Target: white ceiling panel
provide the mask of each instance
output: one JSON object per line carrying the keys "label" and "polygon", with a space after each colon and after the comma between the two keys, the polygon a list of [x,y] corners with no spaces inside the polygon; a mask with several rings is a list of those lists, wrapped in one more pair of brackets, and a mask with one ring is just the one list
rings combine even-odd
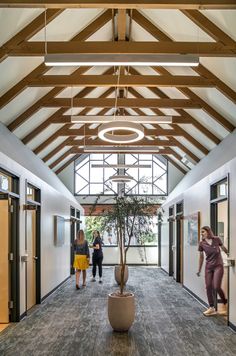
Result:
{"label": "white ceiling panel", "polygon": [[225,96],[218,90],[214,88],[189,88],[205,101],[219,113],[221,114],[230,122],[235,126],[236,126],[236,104],[235,104]]}
{"label": "white ceiling panel", "polygon": [[205,58],[201,58],[201,63],[218,78],[221,79],[221,80],[235,91],[236,91],[236,58],[230,57],[226,58],[207,57],[203,57]]}
{"label": "white ceiling panel", "polygon": [[147,42],[158,41],[158,39],[157,39],[150,34],[137,23],[134,21],[132,22],[131,39],[133,41],[143,41]]}
{"label": "white ceiling panel", "polygon": [[60,168],[61,167],[73,157],[75,156],[75,154],[71,154],[69,155],[63,160],[55,167],[53,169],[54,172]]}
{"label": "white ceiling panel", "polygon": [[[53,114],[59,109],[57,108],[41,108],[40,110],[33,115],[24,123],[18,128],[14,131],[14,134],[20,139],[22,139],[36,128],[45,121]],[[49,128],[48,127],[44,129],[46,130]]]}
{"label": "white ceiling panel", "polygon": [[49,126],[46,130],[42,132],[31,141],[27,144],[28,147],[33,150],[38,146],[41,144],[50,137],[59,129],[64,125],[61,124],[56,124]]}
{"label": "white ceiling panel", "polygon": [[180,124],[177,126],[179,126],[196,139],[200,143],[204,146],[209,150],[213,149],[216,145],[205,135],[193,125],[191,124]]}
{"label": "white ceiling panel", "polygon": [[9,57],[0,63],[0,71],[1,77],[0,75],[1,80],[0,91],[0,95],[2,95],[10,89],[21,80],[37,67],[43,62],[43,57]]}
{"label": "white ceiling panel", "polygon": [[223,139],[227,136],[229,132],[225,129],[219,124],[209,115],[203,110],[201,109],[186,109],[184,110],[188,113],[205,127],[209,130],[217,137],[222,140]]}
{"label": "white ceiling panel", "polygon": [[25,9],[15,8],[8,9],[6,8],[1,8],[0,11],[0,18],[1,28],[5,30],[0,30],[0,46],[1,46],[15,35],[31,22],[34,21],[32,20],[41,14],[44,10],[42,9],[29,9],[23,8]]}
{"label": "white ceiling panel", "polygon": [[176,164],[177,162],[177,166],[178,164],[183,170],[184,168],[185,172],[188,172],[189,171],[188,167],[187,167],[174,156],[172,155],[168,155]]}
{"label": "white ceiling panel", "polygon": [[[103,12],[101,9],[67,9],[64,11],[46,26],[46,41],[68,41],[71,39],[88,25],[98,15]],[[30,39],[32,41],[45,41],[45,28],[38,32],[35,36]]]}
{"label": "white ceiling panel", "polygon": [[63,136],[61,136],[56,139],[44,149],[37,155],[41,158],[42,158],[48,154],[64,141],[67,137]]}
{"label": "white ceiling panel", "polygon": [[62,155],[72,147],[70,146],[66,146],[62,149],[49,160],[45,163],[48,165],[49,165],[55,161]]}
{"label": "white ceiling panel", "polygon": [[91,35],[87,41],[111,41],[112,39],[112,22],[110,21],[106,24],[94,34],[92,36]]}
{"label": "white ceiling panel", "polygon": [[[185,138],[181,136],[178,136],[175,138],[194,154],[199,158],[201,159],[206,155],[203,152],[198,149]],[[199,139],[193,135],[192,136],[197,140]]]}
{"label": "white ceiling panel", "polygon": [[214,40],[204,32],[189,19],[179,10],[142,9],[142,13],[152,21],[158,28],[163,30],[163,32],[167,33],[173,40],[180,41],[190,41],[197,42],[201,41],[206,42],[214,42]]}
{"label": "white ceiling panel", "polygon": [[205,16],[222,30],[235,40],[236,40],[236,10],[231,9],[231,10],[226,11],[214,10],[200,10],[203,15]]}
{"label": "white ceiling panel", "polygon": [[48,93],[52,88],[27,88],[15,98],[7,105],[0,110],[0,118],[1,122],[7,125],[14,121],[18,116],[24,112],[42,97]]}
{"label": "white ceiling panel", "polygon": [[172,87],[160,87],[159,89],[164,93],[170,98],[175,99],[187,99],[187,96],[186,96],[182,93],[176,88]]}

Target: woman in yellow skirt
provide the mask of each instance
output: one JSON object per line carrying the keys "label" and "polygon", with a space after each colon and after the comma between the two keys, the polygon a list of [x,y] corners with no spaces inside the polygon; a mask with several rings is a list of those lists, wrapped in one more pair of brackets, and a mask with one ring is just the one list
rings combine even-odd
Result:
{"label": "woman in yellow skirt", "polygon": [[76,269],[76,289],[80,289],[79,285],[79,281],[81,272],[82,270],[83,278],[83,282],[82,286],[86,286],[86,270],[88,269],[90,256],[88,244],[87,240],[85,240],[84,232],[85,231],[81,230],[77,233],[77,237],[75,241],[75,254],[73,267]]}

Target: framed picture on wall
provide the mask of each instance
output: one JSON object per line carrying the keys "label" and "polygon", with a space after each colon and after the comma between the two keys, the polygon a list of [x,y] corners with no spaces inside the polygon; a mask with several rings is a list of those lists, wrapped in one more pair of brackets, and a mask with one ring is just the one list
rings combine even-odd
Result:
{"label": "framed picture on wall", "polygon": [[197,245],[200,240],[200,211],[197,211],[185,217],[186,221],[187,233],[187,244],[191,246],[197,246]]}
{"label": "framed picture on wall", "polygon": [[55,215],[54,218],[54,242],[55,246],[60,247],[58,246],[63,246],[65,241],[65,220],[63,217]]}

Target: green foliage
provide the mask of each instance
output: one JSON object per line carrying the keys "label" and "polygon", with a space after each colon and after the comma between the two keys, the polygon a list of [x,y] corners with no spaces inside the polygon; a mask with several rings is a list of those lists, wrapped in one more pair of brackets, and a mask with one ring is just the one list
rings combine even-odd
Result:
{"label": "green foliage", "polygon": [[93,233],[96,229],[97,230],[100,232],[103,230],[102,225],[103,227],[103,222],[104,218],[99,216],[87,216],[85,220],[85,230],[86,238],[90,244],[91,243],[93,242]]}

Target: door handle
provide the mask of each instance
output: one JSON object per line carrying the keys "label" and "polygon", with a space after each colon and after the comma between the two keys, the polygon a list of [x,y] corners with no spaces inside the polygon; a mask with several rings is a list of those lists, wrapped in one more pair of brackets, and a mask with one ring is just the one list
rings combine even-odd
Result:
{"label": "door handle", "polygon": [[35,260],[38,260],[38,257],[37,256],[33,256],[34,261]]}

